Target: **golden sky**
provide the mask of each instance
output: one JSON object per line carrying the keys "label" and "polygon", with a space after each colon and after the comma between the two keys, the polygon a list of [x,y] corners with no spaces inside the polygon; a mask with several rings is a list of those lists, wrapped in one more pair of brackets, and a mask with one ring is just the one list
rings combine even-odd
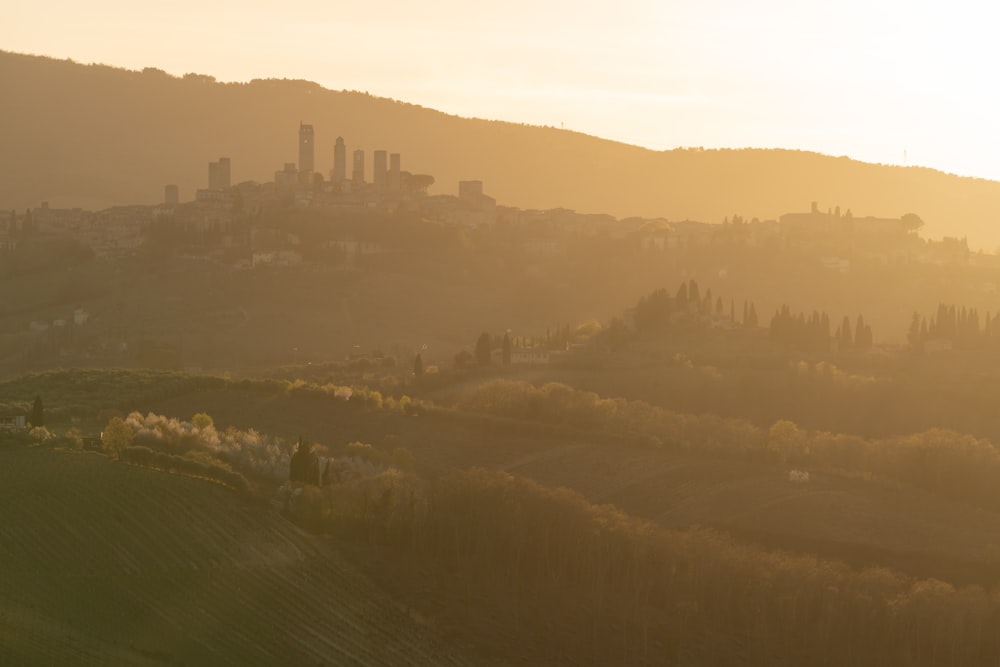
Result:
{"label": "golden sky", "polygon": [[696,2],[637,0],[591,3],[540,0],[481,3],[452,0],[353,2],[301,0],[293,3],[224,0],[146,4],[127,0],[15,0],[5,13],[3,49],[138,69],[151,65],[177,75],[197,71],[229,82],[270,77],[309,79],[331,89],[360,90],[461,115],[556,126],[657,149],[683,146],[800,148],[876,162],[918,164],[961,174],[1000,179],[1000,124],[993,66],[1000,61],[1000,40],[994,39],[994,15],[988,3],[845,1],[824,3],[778,0],[707,0]]}

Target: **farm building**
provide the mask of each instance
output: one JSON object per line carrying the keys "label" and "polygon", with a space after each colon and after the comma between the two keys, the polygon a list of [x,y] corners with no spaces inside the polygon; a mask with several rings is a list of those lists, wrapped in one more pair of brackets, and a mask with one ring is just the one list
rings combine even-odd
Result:
{"label": "farm building", "polygon": [[511,364],[528,364],[533,365],[546,364],[550,363],[551,356],[549,351],[541,348],[515,348],[511,354]]}
{"label": "farm building", "polygon": [[17,415],[7,414],[8,415],[0,414],[0,431],[13,431],[24,430],[26,427],[26,416],[22,414]]}

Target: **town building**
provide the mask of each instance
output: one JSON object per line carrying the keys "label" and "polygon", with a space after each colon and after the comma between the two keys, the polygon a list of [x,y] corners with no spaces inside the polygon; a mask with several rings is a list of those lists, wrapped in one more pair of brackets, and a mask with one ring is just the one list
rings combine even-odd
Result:
{"label": "town building", "polygon": [[353,152],[353,160],[352,181],[357,185],[363,184],[365,180],[364,176],[365,172],[365,154],[362,149],[358,149]]}
{"label": "town building", "polygon": [[343,138],[338,136],[336,142],[334,152],[334,164],[331,181],[337,186],[346,179],[346,146]]}
{"label": "town building", "polygon": [[305,177],[311,178],[311,175],[314,170],[314,127],[310,124],[304,124],[300,122],[298,149],[298,171]]}
{"label": "town building", "polygon": [[221,191],[228,190],[231,184],[231,171],[230,158],[226,157],[221,157],[218,161],[209,163],[208,180],[208,189],[211,190]]}
{"label": "town building", "polygon": [[0,431],[18,431],[26,429],[26,416],[22,414],[0,414]]}
{"label": "town building", "polygon": [[34,231],[44,233],[74,233],[86,227],[93,218],[93,214],[80,208],[64,209],[51,208],[48,202],[42,202],[41,206],[31,210],[31,218]]}
{"label": "town building", "polygon": [[275,172],[275,183],[278,185],[295,185],[298,181],[298,175],[299,173],[295,163],[285,163],[283,169]]}
{"label": "town building", "polygon": [[175,207],[179,205],[179,187],[174,184],[167,184],[164,189],[164,202],[167,207]]}
{"label": "town building", "polygon": [[384,150],[375,150],[373,157],[373,184],[377,192],[383,192],[386,188],[387,164],[387,152]]}
{"label": "town building", "polygon": [[480,180],[468,180],[466,181],[460,181],[458,185],[459,191],[459,198],[464,202],[474,202],[476,198],[483,195],[483,182]]}
{"label": "town building", "polygon": [[390,191],[396,193],[401,190],[401,155],[398,153],[392,153],[389,157],[389,168],[387,178],[387,186]]}

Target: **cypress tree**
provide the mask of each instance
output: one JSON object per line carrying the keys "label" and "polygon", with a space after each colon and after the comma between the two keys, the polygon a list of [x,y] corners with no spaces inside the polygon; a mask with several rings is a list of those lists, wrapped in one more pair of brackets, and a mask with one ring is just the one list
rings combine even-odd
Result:
{"label": "cypress tree", "polygon": [[42,400],[40,396],[36,395],[31,412],[30,423],[35,427],[40,427],[44,426],[44,410]]}
{"label": "cypress tree", "polygon": [[921,332],[920,326],[921,320],[920,315],[916,312],[914,312],[908,332],[907,339],[911,346],[915,348],[919,345]]}
{"label": "cypress tree", "polygon": [[694,279],[690,279],[688,286],[688,289],[687,293],[690,310],[697,310],[701,305],[701,296],[698,284]]}
{"label": "cypress tree", "polygon": [[481,366],[486,366],[491,364],[491,350],[492,348],[490,335],[486,332],[483,332],[477,340],[475,347],[475,356],[477,363]]}
{"label": "cypress tree", "polygon": [[840,329],[841,333],[840,340],[840,351],[846,351],[852,349],[853,345],[851,330],[851,324],[848,316],[845,315]]}
{"label": "cypress tree", "polygon": [[866,349],[865,346],[865,324],[863,319],[863,315],[859,315],[857,321],[855,332],[854,342],[857,349],[862,350]]}
{"label": "cypress tree", "polygon": [[680,310],[686,309],[688,298],[688,288],[687,283],[682,282],[675,297],[675,300]]}

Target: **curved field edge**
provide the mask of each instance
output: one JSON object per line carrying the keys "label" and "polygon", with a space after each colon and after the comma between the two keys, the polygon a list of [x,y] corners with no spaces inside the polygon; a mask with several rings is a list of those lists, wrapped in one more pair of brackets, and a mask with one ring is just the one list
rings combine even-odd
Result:
{"label": "curved field edge", "polygon": [[0,449],[0,571],[0,664],[213,664],[456,665],[476,662],[436,639],[342,557],[330,542],[305,534],[269,508],[248,503],[217,485],[112,462],[100,456],[39,449]]}

